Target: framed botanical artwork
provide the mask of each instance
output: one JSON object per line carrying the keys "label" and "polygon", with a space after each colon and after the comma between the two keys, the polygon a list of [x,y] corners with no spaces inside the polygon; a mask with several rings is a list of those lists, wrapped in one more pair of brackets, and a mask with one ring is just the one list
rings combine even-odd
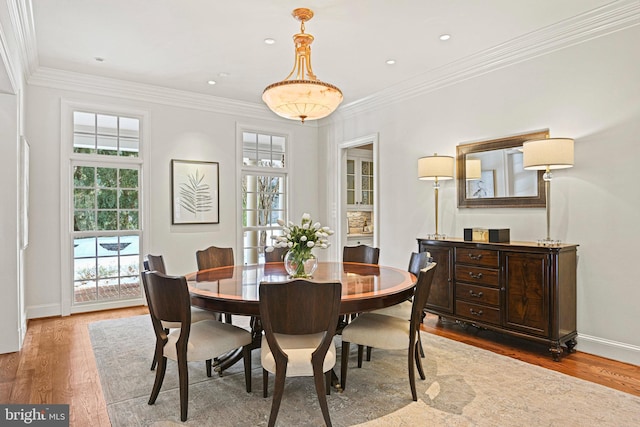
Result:
{"label": "framed botanical artwork", "polygon": [[172,214],[172,224],[219,224],[219,162],[213,162],[178,160],[173,159],[171,163],[171,192]]}

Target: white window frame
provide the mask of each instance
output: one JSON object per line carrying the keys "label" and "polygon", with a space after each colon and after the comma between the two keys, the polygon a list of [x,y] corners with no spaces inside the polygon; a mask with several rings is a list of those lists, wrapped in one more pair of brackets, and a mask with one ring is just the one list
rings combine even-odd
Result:
{"label": "white window frame", "polygon": [[[285,189],[285,206],[284,210],[285,216],[284,220],[288,221],[293,192],[293,180],[290,179],[292,169],[291,136],[289,132],[277,129],[236,124],[236,153],[237,175],[236,179],[237,185],[237,215],[238,233],[236,245],[237,263],[245,264],[244,255],[244,234],[245,230],[254,230],[258,227],[244,227],[243,223],[242,188],[242,183],[244,175],[273,175],[283,177]],[[285,163],[283,168],[269,168],[246,165],[243,164],[243,134],[245,132],[276,136],[281,137],[285,139]]]}
{"label": "white window frame", "polygon": [[[61,300],[60,313],[64,316],[75,313],[142,305],[146,302],[142,291],[140,298],[124,300],[97,301],[92,303],[73,304],[74,296],[73,278],[74,262],[72,241],[73,237],[73,167],[76,162],[88,163],[110,167],[125,167],[135,164],[139,166],[139,191],[141,192],[139,212],[140,230],[139,252],[141,260],[149,246],[147,224],[151,223],[148,219],[149,195],[147,180],[148,172],[148,158],[149,112],[118,105],[100,104],[61,99],[60,174],[60,204],[61,208],[60,223],[60,243],[61,265],[60,284]],[[94,113],[138,118],[140,122],[139,157],[127,157],[73,153],[73,111],[84,111]]]}

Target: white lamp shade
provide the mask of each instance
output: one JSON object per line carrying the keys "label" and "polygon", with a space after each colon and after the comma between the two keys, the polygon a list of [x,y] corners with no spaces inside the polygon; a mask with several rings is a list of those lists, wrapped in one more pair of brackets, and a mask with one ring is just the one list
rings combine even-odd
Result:
{"label": "white lamp shade", "polygon": [[529,170],[539,170],[571,168],[574,164],[574,140],[569,138],[550,138],[545,139],[526,141],[523,145],[523,168]]}
{"label": "white lamp shade", "polygon": [[481,179],[481,159],[467,159],[465,162],[465,174],[466,180],[476,180]]}
{"label": "white lamp shade", "polygon": [[422,180],[446,180],[454,178],[454,158],[450,156],[440,156],[436,155],[432,156],[423,157],[418,160],[418,178]]}

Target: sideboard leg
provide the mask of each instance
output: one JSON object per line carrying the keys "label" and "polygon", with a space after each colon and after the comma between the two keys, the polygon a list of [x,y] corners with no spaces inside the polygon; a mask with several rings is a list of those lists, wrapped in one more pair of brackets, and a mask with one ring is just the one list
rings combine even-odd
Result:
{"label": "sideboard leg", "polygon": [[575,347],[577,344],[577,342],[575,338],[568,340],[566,343],[568,353],[575,353],[576,351]]}
{"label": "sideboard leg", "polygon": [[555,362],[559,362],[560,358],[560,356],[563,352],[563,350],[559,342],[557,342],[555,347],[551,347],[549,350],[552,354],[553,359]]}

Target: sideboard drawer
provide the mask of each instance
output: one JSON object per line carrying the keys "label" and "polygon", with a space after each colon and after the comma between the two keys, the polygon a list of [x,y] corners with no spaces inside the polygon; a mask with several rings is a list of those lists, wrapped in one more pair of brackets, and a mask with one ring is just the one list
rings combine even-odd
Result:
{"label": "sideboard drawer", "polygon": [[484,322],[499,325],[500,323],[500,309],[471,303],[460,300],[456,300],[456,315],[480,322]]}
{"label": "sideboard drawer", "polygon": [[499,270],[467,265],[455,265],[455,272],[456,282],[461,281],[499,287]]}
{"label": "sideboard drawer", "polygon": [[456,298],[460,300],[465,300],[471,302],[495,306],[499,306],[500,300],[500,290],[497,288],[486,287],[467,284],[457,283],[456,286]]}
{"label": "sideboard drawer", "polygon": [[497,250],[479,249],[457,247],[455,251],[455,259],[456,263],[470,264],[489,267],[499,267],[499,256]]}

